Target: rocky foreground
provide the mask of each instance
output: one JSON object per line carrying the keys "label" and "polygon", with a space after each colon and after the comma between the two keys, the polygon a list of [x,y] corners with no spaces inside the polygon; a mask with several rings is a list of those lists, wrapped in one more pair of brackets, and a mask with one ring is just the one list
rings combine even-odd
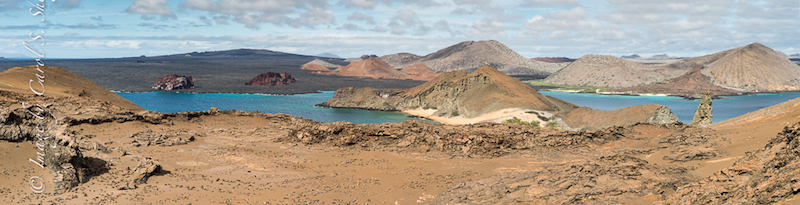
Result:
{"label": "rocky foreground", "polygon": [[[792,186],[793,161],[800,156],[789,148],[799,143],[797,125],[785,129],[762,150],[746,155],[732,148],[741,145],[763,146],[767,139],[743,142],[754,135],[724,128],[698,128],[680,123],[666,124],[639,124],[588,131],[567,131],[516,124],[483,123],[472,125],[437,125],[414,121],[366,125],[343,122],[323,123],[286,115],[254,112],[209,110],[200,112],[162,113],[130,110],[83,97],[45,97],[2,91],[0,95],[0,140],[0,151],[3,155],[0,189],[2,204],[54,203],[59,204],[112,204],[140,201],[144,204],[415,204],[617,204],[750,201],[757,202],[785,201],[795,196]],[[46,148],[44,170],[27,160],[36,155],[37,127],[47,129],[48,136],[56,136],[56,148]],[[43,194],[34,193],[27,184],[31,176],[43,176],[47,181]],[[27,112],[37,110],[34,104],[44,105],[43,115],[59,120],[40,121]],[[742,156],[734,166],[727,168],[735,159]],[[762,129],[757,133],[770,133]]]}

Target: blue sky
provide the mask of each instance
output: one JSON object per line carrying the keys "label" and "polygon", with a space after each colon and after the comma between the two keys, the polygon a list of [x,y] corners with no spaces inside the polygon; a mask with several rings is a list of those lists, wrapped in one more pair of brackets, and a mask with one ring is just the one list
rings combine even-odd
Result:
{"label": "blue sky", "polygon": [[344,57],[352,57],[368,54],[382,55],[403,52],[425,55],[461,41],[494,39],[500,41],[526,57],[548,57],[563,56],[575,58],[588,54],[626,55],[636,53],[645,56],[665,53],[674,56],[698,56],[758,42],[788,54],[800,53],[800,0],[767,1],[727,0],[692,1],[688,0],[657,1],[613,0],[588,1],[584,0],[331,0],[125,0],[108,1],[92,0],[45,0],[45,19],[29,14],[30,2],[22,0],[0,0],[0,56],[12,57],[33,56],[21,43],[29,40],[29,33],[39,34],[44,30],[45,46],[40,41],[30,44],[44,52],[47,58],[91,58],[157,55],[242,48],[255,48],[310,55],[328,52]]}

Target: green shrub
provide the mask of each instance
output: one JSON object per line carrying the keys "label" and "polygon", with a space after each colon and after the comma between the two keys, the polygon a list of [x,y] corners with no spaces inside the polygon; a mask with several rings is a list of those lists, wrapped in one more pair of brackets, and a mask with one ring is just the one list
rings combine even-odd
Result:
{"label": "green shrub", "polygon": [[548,121],[546,125],[546,126],[557,130],[561,130],[561,129],[555,121]]}
{"label": "green shrub", "polygon": [[454,111],[452,111],[451,116],[455,116],[453,117],[458,116],[459,116],[459,112],[456,110]]}
{"label": "green shrub", "polygon": [[534,120],[530,122],[530,125],[534,127],[541,128],[540,122],[535,120]]}

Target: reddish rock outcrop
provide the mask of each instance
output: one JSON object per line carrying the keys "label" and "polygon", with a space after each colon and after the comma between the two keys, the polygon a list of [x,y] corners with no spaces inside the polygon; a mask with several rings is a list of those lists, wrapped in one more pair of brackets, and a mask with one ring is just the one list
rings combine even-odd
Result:
{"label": "reddish rock outcrop", "polygon": [[259,75],[248,82],[244,84],[246,85],[269,86],[281,86],[296,82],[296,80],[289,74],[285,72],[279,73],[267,72],[269,73],[264,73]]}
{"label": "reddish rock outcrop", "polygon": [[165,91],[180,89],[193,89],[195,88],[193,83],[194,79],[190,76],[179,75],[172,73],[158,79],[152,88],[158,90],[167,90]]}

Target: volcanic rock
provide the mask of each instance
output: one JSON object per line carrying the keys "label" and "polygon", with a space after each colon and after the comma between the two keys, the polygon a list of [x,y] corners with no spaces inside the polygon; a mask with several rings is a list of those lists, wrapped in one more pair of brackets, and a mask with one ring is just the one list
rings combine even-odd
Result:
{"label": "volcanic rock", "polygon": [[269,72],[258,75],[251,80],[244,85],[267,86],[281,86],[296,82],[296,81],[291,75],[286,72],[280,73]]}
{"label": "volcanic rock", "polygon": [[320,144],[343,147],[371,147],[371,149],[388,150],[404,149],[409,150],[436,150],[452,154],[456,156],[475,157],[496,157],[501,156],[512,150],[521,150],[546,147],[551,148],[559,148],[578,147],[596,143],[600,144],[616,140],[625,137],[622,127],[616,127],[600,130],[582,131],[578,132],[561,130],[541,129],[525,125],[508,123],[501,124],[493,123],[482,123],[471,125],[435,125],[423,122],[410,120],[399,123],[369,124],[354,124],[347,122],[322,123],[311,121],[297,121],[288,134],[281,137],[278,141],[287,142],[294,142],[312,145]]}
{"label": "volcanic rock", "polygon": [[307,66],[313,64],[319,65],[326,68],[325,71],[329,70],[327,69],[335,69],[340,67],[342,66],[334,64],[323,60],[317,59],[315,59],[305,64],[304,63],[301,69],[308,70],[310,69],[303,69]]}
{"label": "volcanic rock", "polygon": [[424,84],[410,89],[379,90],[368,88],[343,88],[337,91],[333,98],[321,104],[328,107],[355,108],[382,110],[399,110],[432,107],[436,107],[436,115],[474,117],[494,111],[509,108],[520,108],[554,112],[562,112],[574,110],[578,106],[553,98],[545,97],[529,86],[489,66],[483,66],[471,74],[464,71],[447,72]]}
{"label": "volcanic rock", "polygon": [[182,75],[177,75],[174,72],[158,79],[152,89],[170,91],[170,90],[185,89],[195,89],[193,82],[194,80],[191,76],[187,77]]}
{"label": "volcanic rock", "polygon": [[692,122],[693,125],[704,126],[710,125],[712,122],[712,100],[709,94],[707,92],[703,97],[701,102],[697,109]]}
{"label": "volcanic rock", "polygon": [[419,64],[417,65],[411,66],[403,68],[401,71],[412,75],[421,75],[433,73],[437,73],[431,69],[427,66],[423,64]]}
{"label": "volcanic rock", "polygon": [[490,66],[510,75],[548,75],[566,66],[566,63],[547,63],[533,60],[526,58],[499,42],[494,40],[488,41],[465,41],[422,57],[406,53],[395,54],[379,57],[394,67],[398,68],[402,68],[419,64],[423,64],[438,72],[444,72],[460,70],[464,70],[470,72],[483,66]]}
{"label": "volcanic rock", "polygon": [[677,77],[685,73],[697,64],[691,63],[675,63],[665,66],[643,65],[618,58],[613,56],[601,55],[594,55],[590,54],[582,57],[555,73],[546,78],[544,82],[555,84],[599,87],[620,88],[629,87],[663,81],[663,80]]}
{"label": "volcanic rock", "polygon": [[331,70],[327,68],[318,64],[308,64],[301,67],[302,70],[321,71],[329,71]]}
{"label": "volcanic rock", "polygon": [[538,57],[530,59],[532,60],[550,63],[570,63],[575,61],[577,59],[572,59],[565,57]]}
{"label": "volcanic rock", "polygon": [[382,79],[382,78],[397,79],[408,75],[400,71],[399,71],[383,61],[377,58],[371,58],[364,61],[358,62],[354,62],[346,66],[343,66],[335,70],[328,72],[324,72],[320,74],[334,75],[343,76],[362,77]]}
{"label": "volcanic rock", "polygon": [[742,158],[736,161],[732,166],[725,168],[711,176],[678,188],[676,192],[662,204],[777,204],[798,196],[800,177],[800,122],[793,125],[785,127],[782,132],[770,140],[764,148],[748,153]]}
{"label": "volcanic rock", "polygon": [[692,97],[699,93],[708,92],[711,96],[728,95],[737,95],[742,93],[739,91],[712,84],[710,78],[702,74],[701,72],[704,67],[701,65],[697,65],[690,71],[678,77],[663,82],[626,88],[614,89],[610,91],[622,92],[645,93],[658,93],[682,96],[688,97]]}
{"label": "volcanic rock", "polygon": [[651,104],[649,105],[639,105],[608,111],[603,111],[585,107],[578,108],[565,115],[562,119],[570,128],[579,130],[584,129],[594,129],[611,127],[616,126],[623,126],[632,125],[638,123],[648,123],[663,124],[672,123],[678,121],[678,117],[672,113],[670,108],[662,105]]}
{"label": "volcanic rock", "polygon": [[786,57],[774,50],[759,43],[754,43],[749,45],[695,58],[686,59],[683,61],[706,65],[707,69],[702,70],[703,74],[710,77],[713,83],[725,86],[752,90],[767,91],[787,91],[800,90],[800,66],[793,63]]}
{"label": "volcanic rock", "polygon": [[622,58],[632,59],[636,59],[641,58],[641,56],[637,54],[631,54],[633,55],[626,56],[624,55],[620,57]]}
{"label": "volcanic rock", "polygon": [[[24,93],[33,93],[30,89],[32,88],[46,96],[59,97],[67,96],[78,97],[102,101],[118,106],[138,111],[144,110],[141,107],[96,83],[76,74],[58,67],[52,66],[27,66],[25,67],[15,67],[0,73],[0,89],[4,89],[18,91]],[[42,76],[44,81],[41,85],[35,84],[29,84],[32,79],[36,82],[37,75]]]}

